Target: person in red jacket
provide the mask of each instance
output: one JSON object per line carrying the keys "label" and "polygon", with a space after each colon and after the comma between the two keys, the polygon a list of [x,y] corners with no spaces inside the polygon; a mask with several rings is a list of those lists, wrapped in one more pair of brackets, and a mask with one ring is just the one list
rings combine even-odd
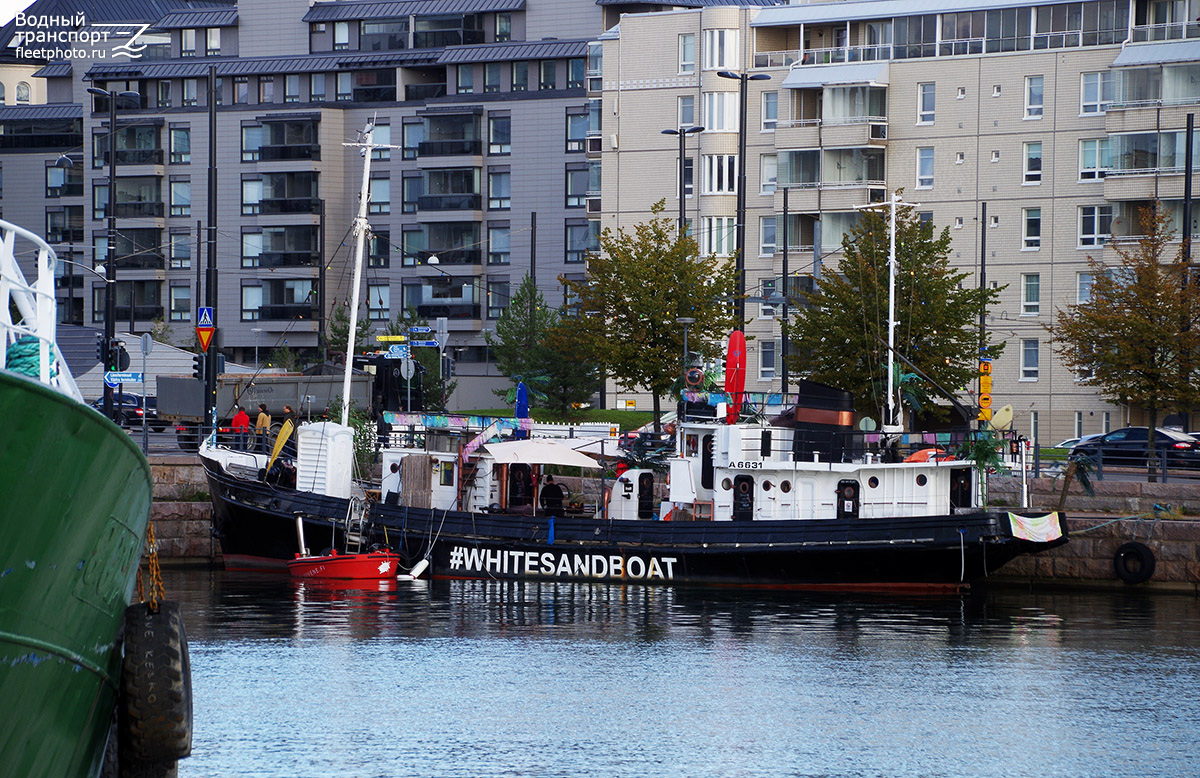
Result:
{"label": "person in red jacket", "polygon": [[238,449],[245,450],[247,445],[247,440],[250,427],[250,421],[248,416],[243,407],[238,406],[237,411],[232,421],[232,428],[236,436],[236,445]]}

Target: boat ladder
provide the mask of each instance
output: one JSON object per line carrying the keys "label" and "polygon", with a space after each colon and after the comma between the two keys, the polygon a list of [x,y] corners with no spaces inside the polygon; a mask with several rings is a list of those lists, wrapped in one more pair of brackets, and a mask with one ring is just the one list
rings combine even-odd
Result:
{"label": "boat ladder", "polygon": [[362,547],[365,540],[366,518],[368,507],[366,501],[356,496],[350,499],[345,525],[345,551],[349,554],[361,553]]}

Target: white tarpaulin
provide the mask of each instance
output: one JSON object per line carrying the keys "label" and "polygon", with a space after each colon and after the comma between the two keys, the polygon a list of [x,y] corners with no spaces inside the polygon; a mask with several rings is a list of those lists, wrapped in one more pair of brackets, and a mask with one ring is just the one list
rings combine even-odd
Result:
{"label": "white tarpaulin", "polygon": [[497,463],[506,464],[518,463],[531,464],[550,464],[595,469],[599,469],[599,465],[591,458],[562,443],[547,439],[525,440],[487,444],[484,448]]}

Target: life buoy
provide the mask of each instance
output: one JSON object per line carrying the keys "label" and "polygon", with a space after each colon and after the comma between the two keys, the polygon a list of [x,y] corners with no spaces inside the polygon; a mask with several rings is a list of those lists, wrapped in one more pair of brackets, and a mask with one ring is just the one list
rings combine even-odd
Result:
{"label": "life buoy", "polygon": [[684,375],[686,386],[693,387],[699,386],[703,382],[704,376],[703,371],[698,368],[689,368]]}
{"label": "life buoy", "polygon": [[1146,581],[1154,574],[1156,562],[1153,552],[1145,545],[1139,542],[1127,542],[1118,548],[1113,559],[1114,572],[1124,582],[1130,584],[1138,584]]}

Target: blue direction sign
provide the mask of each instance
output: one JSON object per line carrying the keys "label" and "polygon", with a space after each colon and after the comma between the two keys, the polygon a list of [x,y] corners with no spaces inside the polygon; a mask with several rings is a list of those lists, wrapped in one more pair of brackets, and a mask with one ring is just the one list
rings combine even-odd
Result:
{"label": "blue direction sign", "polygon": [[387,358],[392,359],[406,359],[411,358],[411,352],[408,344],[394,344],[389,347],[387,354]]}
{"label": "blue direction sign", "polygon": [[435,340],[425,340],[419,341],[415,340],[411,341],[410,345],[414,347],[439,347],[440,345],[439,341]]}
{"label": "blue direction sign", "polygon": [[123,383],[134,383],[142,381],[143,374],[140,372],[125,371],[121,372],[115,371],[106,373],[104,379],[107,385],[114,388]]}
{"label": "blue direction sign", "polygon": [[430,327],[426,326],[412,326],[409,328],[409,332],[414,333],[429,333],[432,331]]}

